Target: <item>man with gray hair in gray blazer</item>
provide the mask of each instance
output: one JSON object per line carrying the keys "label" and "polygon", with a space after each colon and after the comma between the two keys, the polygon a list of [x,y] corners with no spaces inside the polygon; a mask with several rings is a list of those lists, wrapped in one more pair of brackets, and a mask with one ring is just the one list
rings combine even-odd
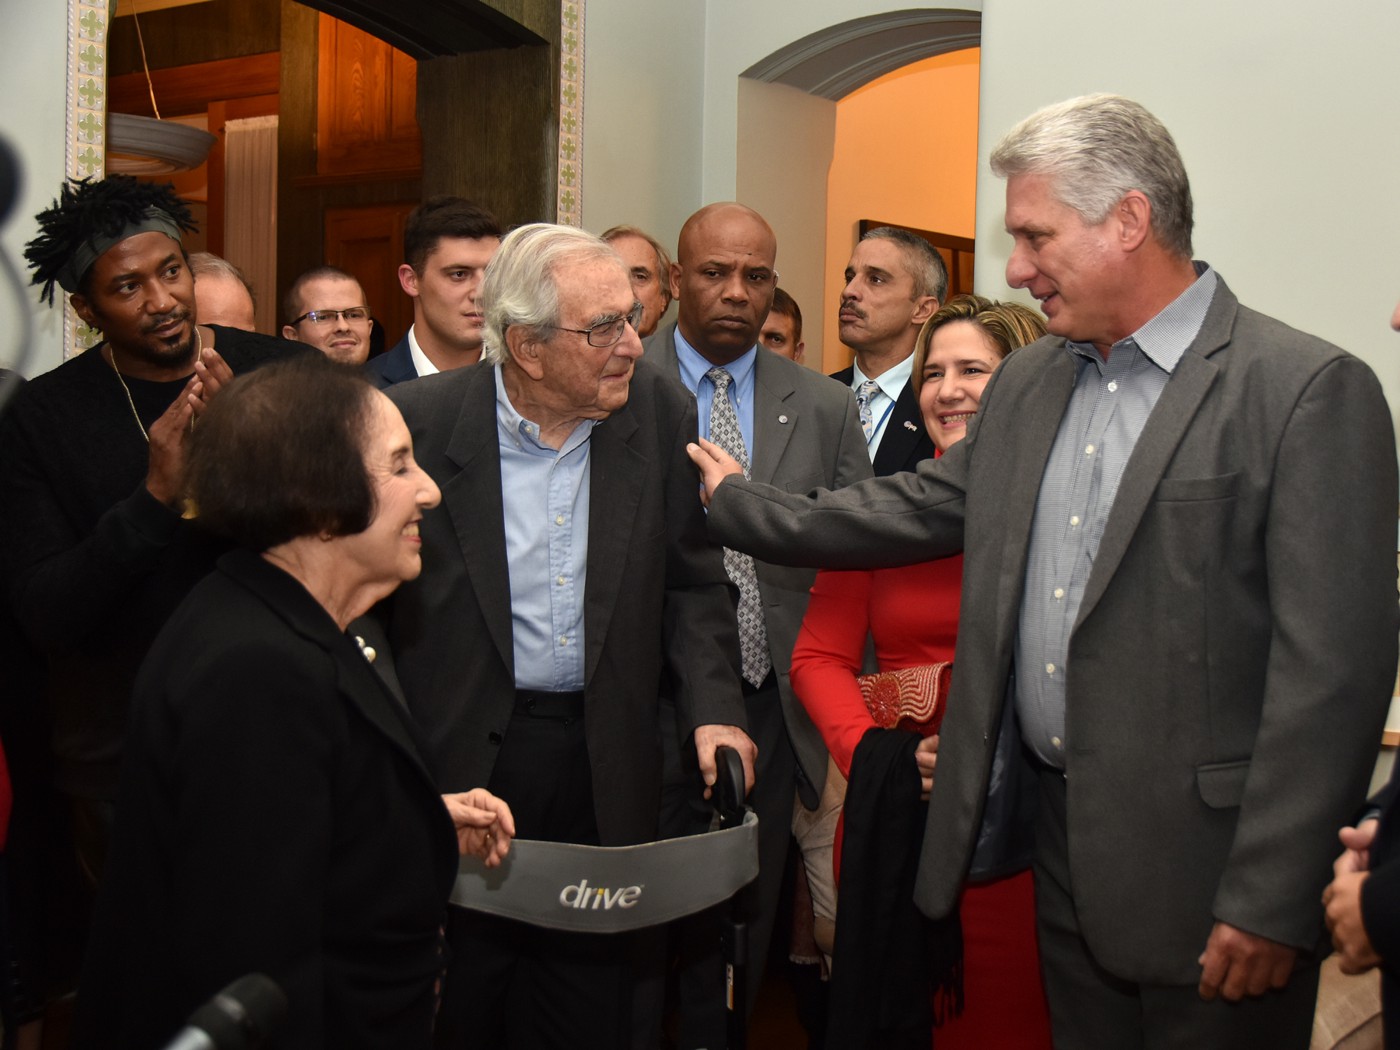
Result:
{"label": "man with gray hair in gray blazer", "polygon": [[1362,799],[1396,668],[1395,449],[1389,410],[1375,374],[1354,356],[1242,306],[1210,266],[1191,260],[1192,200],[1184,166],[1169,132],[1138,103],[1098,94],[1051,106],[1022,121],[991,153],[992,170],[1007,181],[1006,227],[1014,240],[1006,280],[1039,300],[1052,334],[1011,356],[990,381],[965,441],[917,471],[805,496],[746,482],[711,444],[691,451],[706,478],[712,538],[765,559],[848,568],[896,565],[966,550],[960,635],[915,894],[922,910],[938,916],[954,908],[980,825],[998,732],[1011,727],[1038,782],[1036,882],[1039,938],[1057,1048],[1307,1048],[1323,933],[1320,896],[1329,879],[1337,827]]}

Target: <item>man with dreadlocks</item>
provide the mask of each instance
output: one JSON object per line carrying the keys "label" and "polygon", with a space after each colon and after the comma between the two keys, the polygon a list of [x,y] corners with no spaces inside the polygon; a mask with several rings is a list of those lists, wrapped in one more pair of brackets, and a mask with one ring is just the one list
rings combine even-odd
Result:
{"label": "man with dreadlocks", "polygon": [[181,516],[181,487],[186,448],[196,419],[231,376],[293,350],[290,344],[253,333],[196,323],[194,284],[179,237],[194,228],[188,209],[170,187],[142,184],[127,176],[67,183],[53,206],[38,215],[40,233],[25,249],[43,300],[53,303],[55,283],[65,291],[80,318],[104,335],[103,342],[20,388],[0,423],[0,570],[6,597],[28,638],[45,657],[57,786],[73,800],[80,856],[91,878],[100,874],[110,825],[131,684],[152,639],[187,591],[211,566],[219,548]]}

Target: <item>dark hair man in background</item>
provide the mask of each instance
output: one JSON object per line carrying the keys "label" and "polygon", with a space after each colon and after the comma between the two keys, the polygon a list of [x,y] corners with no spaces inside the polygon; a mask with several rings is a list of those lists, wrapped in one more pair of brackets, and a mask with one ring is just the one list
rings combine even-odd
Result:
{"label": "dark hair man in background", "polygon": [[193,227],[188,210],[170,186],[145,185],[125,176],[66,183],[54,205],[38,216],[40,233],[25,249],[42,297],[52,303],[55,284],[67,292],[80,318],[103,334],[103,342],[21,387],[0,422],[0,557],[6,598],[32,644],[46,657],[46,692],[52,713],[57,785],[74,800],[79,848],[90,875],[97,877],[105,855],[132,682],[155,634],[192,584],[208,571],[220,547],[182,516],[184,455],[196,420],[230,376],[294,350],[286,342],[232,328],[197,325],[195,286],[179,236]]}
{"label": "dark hair man in background", "polygon": [[502,231],[497,219],[486,209],[464,198],[444,195],[431,198],[414,210],[406,221],[404,235],[405,262],[398,269],[401,287],[414,301],[414,322],[402,340],[387,352],[367,362],[366,373],[381,389],[402,381],[475,363],[480,359],[484,321],[478,298],[485,269],[499,247]]}
{"label": "dark hair man in background", "polygon": [[775,287],[772,305],[760,331],[759,342],[765,348],[788,358],[799,364],[804,362],[805,343],[802,338],[802,318],[799,306],[790,294],[781,287]]}

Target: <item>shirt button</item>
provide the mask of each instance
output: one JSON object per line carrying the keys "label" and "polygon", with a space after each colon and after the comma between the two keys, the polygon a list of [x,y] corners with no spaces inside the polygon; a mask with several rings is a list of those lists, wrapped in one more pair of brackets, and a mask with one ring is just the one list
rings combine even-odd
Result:
{"label": "shirt button", "polygon": [[1063,588],[1056,588],[1053,592],[1053,597],[1058,600],[1063,598],[1064,594]]}
{"label": "shirt button", "polygon": [[1070,523],[1072,527],[1078,527],[1080,523],[1080,517],[1077,515],[1075,515],[1070,517]]}
{"label": "shirt button", "polygon": [[561,526],[565,524],[565,518],[562,514],[556,516],[555,520],[555,524]]}
{"label": "shirt button", "polygon": [[1085,455],[1092,455],[1095,450],[1095,446],[1092,444],[1088,444],[1085,449]]}
{"label": "shirt button", "polygon": [[1061,739],[1057,736],[1053,736],[1050,741],[1053,747],[1057,749],[1062,749],[1063,743]]}
{"label": "shirt button", "polygon": [[1107,386],[1107,390],[1110,392],[1115,392],[1118,387],[1117,381],[1111,381]]}
{"label": "shirt button", "polygon": [[1055,672],[1056,666],[1052,663],[1046,663],[1046,673],[1049,675],[1053,675]]}
{"label": "shirt button", "polygon": [[560,646],[567,646],[568,642],[567,636],[560,636],[558,642]]}
{"label": "shirt button", "polygon": [[556,578],[557,584],[561,586],[565,585],[566,581],[566,576],[561,575]]}

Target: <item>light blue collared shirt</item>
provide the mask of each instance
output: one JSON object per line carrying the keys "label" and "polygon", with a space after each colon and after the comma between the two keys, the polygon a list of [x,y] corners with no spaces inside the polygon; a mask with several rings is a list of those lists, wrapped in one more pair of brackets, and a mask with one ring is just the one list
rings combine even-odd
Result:
{"label": "light blue collared shirt", "polygon": [[[867,442],[867,450],[873,464],[897,400],[912,376],[914,354],[910,355],[884,372],[873,380],[879,388],[870,401],[871,414],[873,426],[871,435]],[[857,393],[862,383],[869,378],[861,370],[857,359],[852,365],[853,374],[851,384],[852,393]]]}
{"label": "light blue collared shirt", "polygon": [[[710,415],[715,390],[714,383],[705,375],[714,366],[687,342],[677,325],[675,332],[675,344],[681,380],[696,396],[698,415],[698,434],[710,440]],[[733,377],[728,392],[734,406],[750,463],[754,457],[754,417],[755,365],[759,348],[756,343],[748,352],[723,367]]]}
{"label": "light blue collared shirt", "polygon": [[1125,468],[1150,415],[1180,361],[1202,326],[1218,282],[1215,272],[1197,262],[1197,279],[1182,294],[1132,335],[1112,345],[1107,361],[1093,345],[1068,342],[1064,350],[1076,359],[1077,378],[1042,477],[1032,528],[1016,644],[1016,701],[1023,739],[1042,762],[1064,768],[1066,681],[1069,641],[1102,535]]}
{"label": "light blue collared shirt", "polygon": [[589,528],[591,420],[581,421],[557,451],[539,441],[539,425],[523,418],[508,400],[499,363],[494,367],[505,530],[511,600],[515,687],[551,691],[576,691],[584,688],[584,604]]}

